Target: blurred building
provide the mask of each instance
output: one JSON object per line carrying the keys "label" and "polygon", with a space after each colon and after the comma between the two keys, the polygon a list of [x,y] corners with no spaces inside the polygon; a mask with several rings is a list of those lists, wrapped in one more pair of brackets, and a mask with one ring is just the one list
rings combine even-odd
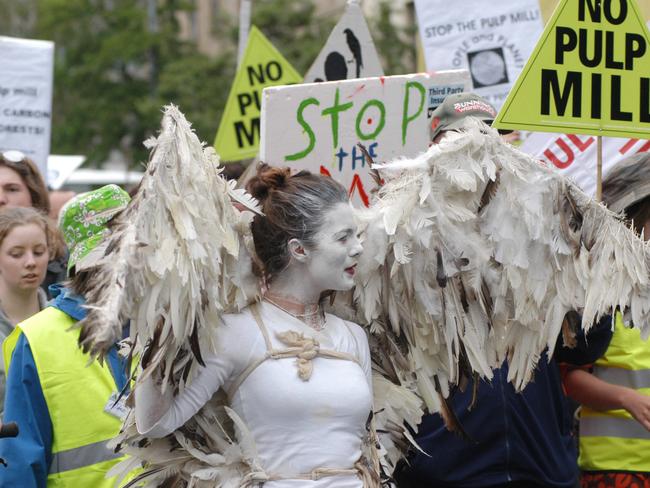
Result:
{"label": "blurred building", "polygon": [[[178,17],[182,38],[186,40],[196,42],[200,51],[209,56],[216,56],[223,45],[225,34],[222,29],[238,26],[240,0],[190,0],[195,7],[192,13],[179,13]],[[395,26],[408,27],[416,25],[415,12],[413,0],[390,0],[391,12],[391,21]],[[344,11],[347,0],[312,0],[316,7],[316,15],[338,19]],[[379,5],[383,0],[359,0],[367,20],[371,18],[379,11]],[[251,0],[253,7],[255,7],[255,0]]]}

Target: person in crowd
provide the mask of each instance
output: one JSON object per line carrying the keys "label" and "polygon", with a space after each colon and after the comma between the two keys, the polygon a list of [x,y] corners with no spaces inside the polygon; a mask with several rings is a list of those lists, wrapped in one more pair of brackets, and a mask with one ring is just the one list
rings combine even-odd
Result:
{"label": "person in crowd", "polygon": [[[40,286],[45,277],[50,250],[50,232],[48,220],[39,212],[31,208],[11,208],[0,210],[0,341],[4,340],[13,330],[16,324],[23,321],[43,309],[47,301],[47,297]],[[4,400],[5,378],[3,364],[0,364],[0,401]],[[0,420],[4,410],[0,405]],[[3,355],[0,350],[0,362]]]}
{"label": "person in crowd", "polygon": [[54,300],[48,307],[17,325],[12,333],[3,343],[4,360],[7,373],[4,422],[17,422],[20,433],[15,439],[0,439],[0,458],[6,459],[7,467],[0,466],[0,486],[28,488],[37,487],[74,487],[113,488],[115,479],[105,479],[106,472],[121,458],[105,446],[119,431],[125,410],[119,396],[128,385],[128,370],[114,345],[103,364],[78,349],[79,329],[74,328],[75,323],[85,317],[84,298],[76,292],[92,271],[88,266],[94,248],[101,243],[107,232],[107,222],[128,205],[130,199],[127,193],[115,185],[108,185],[97,190],[77,196],[62,209],[60,227],[71,255],[67,264],[72,280],[65,286],[56,284],[53,288]]}
{"label": "person in crowd", "polygon": [[76,193],[74,191],[64,190],[59,190],[55,191],[49,191],[50,209],[49,216],[53,221],[57,221],[61,210],[65,204],[70,200],[75,197]]}
{"label": "person in crowd", "polygon": [[[0,208],[7,207],[33,207],[47,216],[51,210],[49,195],[43,177],[34,162],[23,153],[16,150],[10,150],[0,153]],[[47,294],[49,285],[63,281],[66,277],[66,267],[67,251],[60,235],[53,226],[53,237],[51,245],[51,252],[46,277],[41,286]]]}
{"label": "person in crowd", "polygon": [[345,188],[330,178],[304,171],[291,175],[289,168],[273,168],[263,164],[248,184],[248,191],[260,201],[263,214],[255,216],[251,227],[257,257],[268,286],[262,301],[245,308],[239,313],[222,316],[224,323],[215,333],[216,354],[204,354],[205,366],[185,389],[174,398],[172,388],[161,389],[160,378],[150,376],[135,389],[135,415],[138,431],[150,438],[164,437],[182,426],[222,387],[228,392],[229,404],[253,434],[261,465],[246,476],[246,486],[268,483],[277,488],[308,485],[335,488],[361,488],[366,480],[378,476],[368,458],[362,456],[368,434],[367,425],[373,401],[368,340],[362,328],[323,311],[321,298],[327,290],[351,290],[358,257],[362,249],[357,236],[357,227]]}
{"label": "person in crowd", "polygon": [[[582,405],[579,428],[581,483],[584,488],[605,488],[625,486],[650,487],[650,343],[640,337],[639,329],[630,327],[619,311],[615,316],[614,333],[610,344],[604,356],[597,360],[592,368],[579,368],[570,370],[564,380],[568,394]],[[638,233],[647,241],[650,234],[650,153],[642,153],[623,160],[612,168],[603,182],[603,201],[613,211],[624,212]]]}
{"label": "person in crowd", "polygon": [[[450,405],[462,428],[464,437],[448,430],[441,416],[437,414],[425,416],[418,429],[416,440],[423,452],[414,451],[407,463],[403,463],[396,475],[399,488],[439,487],[444,488],[485,488],[489,487],[530,488],[542,487],[575,488],[578,481],[577,456],[575,441],[571,432],[571,412],[562,388],[559,363],[588,364],[604,353],[610,338],[609,317],[593,327],[587,344],[583,335],[578,334],[576,348],[570,349],[562,346],[559,339],[554,354],[549,358],[546,353],[539,360],[534,378],[520,393],[508,381],[508,364],[504,363],[491,380],[468,386],[463,390],[456,388],[450,398]],[[434,144],[442,143],[447,133],[459,129],[465,117],[475,117],[489,125],[496,116],[496,110],[483,97],[470,93],[448,96],[433,113],[430,136]]]}
{"label": "person in crowd", "polygon": [[20,151],[11,150],[0,153],[0,207],[33,207],[48,216],[50,209],[50,204],[47,189],[42,176],[36,165]]}

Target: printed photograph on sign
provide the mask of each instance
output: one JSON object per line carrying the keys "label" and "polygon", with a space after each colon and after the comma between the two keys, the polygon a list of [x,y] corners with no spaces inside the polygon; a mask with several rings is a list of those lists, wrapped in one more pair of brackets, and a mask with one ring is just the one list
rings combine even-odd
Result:
{"label": "printed photograph on sign", "polygon": [[490,2],[487,9],[485,0],[464,0],[460,2],[449,2],[442,0],[415,0],[420,35],[422,42],[427,70],[431,72],[452,69],[468,69],[471,75],[473,91],[485,98],[497,108],[501,107],[509,91],[524,65],[543,29],[538,0],[522,0],[507,2]]}
{"label": "printed photograph on sign", "polygon": [[502,47],[470,52],[467,53],[469,69],[471,74],[474,88],[482,88],[501,84],[509,82],[505,57]]}

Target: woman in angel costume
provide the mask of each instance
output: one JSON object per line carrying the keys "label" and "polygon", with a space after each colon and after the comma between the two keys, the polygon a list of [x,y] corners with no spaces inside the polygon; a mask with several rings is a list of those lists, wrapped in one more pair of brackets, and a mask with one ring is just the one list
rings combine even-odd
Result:
{"label": "woman in angel costume", "polygon": [[362,449],[372,405],[370,357],[366,335],[359,326],[323,312],[320,303],[323,291],[347,291],[354,286],[353,276],[361,248],[357,235],[357,228],[345,189],[332,179],[304,172],[291,175],[288,169],[262,167],[249,184],[250,193],[260,201],[263,215],[257,215],[251,225],[256,251],[268,288],[261,302],[244,309],[240,313],[224,315],[214,337],[216,353],[203,355],[206,366],[182,393],[173,399],[171,388],[162,394],[151,377],[136,393],[135,416],[139,432],[150,437],[163,437],[182,426],[221,388],[226,392],[230,406],[246,425],[254,439],[262,471],[249,481],[267,482],[269,487],[296,486],[297,480],[314,480],[308,486],[362,487],[359,475],[369,483],[376,475],[367,458],[362,458]]}
{"label": "woman in angel costume", "polygon": [[[378,487],[409,444],[404,424],[417,425],[424,407],[444,414],[449,386],[474,373],[489,379],[493,368],[509,360],[509,379],[520,389],[529,381],[543,349],[553,349],[568,310],[582,310],[584,329],[614,306],[628,306],[636,324],[647,324],[650,313],[650,250],[618,217],[582,193],[577,187],[500,140],[498,134],[481,122],[468,120],[459,133],[415,158],[375,166],[381,186],[370,209],[354,217],[342,187],[320,176],[263,168],[249,188],[261,202],[228,184],[219,174],[218,159],[211,148],[203,148],[180,112],[174,106],[166,107],[160,136],[149,144],[153,152],[139,192],[114,225],[85,294],[90,310],[81,327],[80,344],[94,355],[102,355],[120,336],[124,321],[131,319],[129,354],[141,362],[128,404],[134,406],[113,446],[131,456],[109,475],[144,467],[128,486],[201,487]],[[349,290],[355,284],[352,293],[338,293],[335,302],[367,330],[370,346],[359,326],[322,312],[320,299],[326,290]],[[262,270],[269,287],[261,299],[259,281],[249,273],[254,261]],[[363,250],[356,238],[357,224],[362,232]],[[233,204],[251,211],[236,211]]]}

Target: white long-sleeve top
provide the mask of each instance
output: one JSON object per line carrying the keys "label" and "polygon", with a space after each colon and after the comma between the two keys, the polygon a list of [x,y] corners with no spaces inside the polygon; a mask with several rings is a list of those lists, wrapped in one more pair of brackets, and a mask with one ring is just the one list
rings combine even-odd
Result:
{"label": "white long-sleeve top", "polygon": [[[231,395],[231,407],[243,419],[253,436],[262,466],[268,474],[286,479],[264,483],[265,488],[360,488],[362,484],[358,477],[353,475],[330,476],[314,481],[291,479],[292,475],[306,474],[318,468],[351,469],[360,457],[362,440],[366,434],[366,423],[372,407],[371,365],[367,339],[361,327],[326,313],[325,326],[321,331],[317,331],[271,304],[263,302],[257,307],[274,349],[286,349],[287,345],[281,342],[275,335],[291,330],[317,340],[321,348],[351,355],[356,361],[317,356],[313,360],[313,371],[308,381],[299,378],[295,357],[264,360]],[[216,332],[217,354],[203,355],[206,365],[188,387],[172,401],[170,408],[161,413],[154,405],[142,405],[142,395],[136,398],[136,411],[140,433],[153,437],[162,437],[179,428],[205,404],[220,387],[228,391],[247,367],[266,354],[267,348],[264,337],[250,310],[246,308],[242,313],[223,316],[224,325]]]}

